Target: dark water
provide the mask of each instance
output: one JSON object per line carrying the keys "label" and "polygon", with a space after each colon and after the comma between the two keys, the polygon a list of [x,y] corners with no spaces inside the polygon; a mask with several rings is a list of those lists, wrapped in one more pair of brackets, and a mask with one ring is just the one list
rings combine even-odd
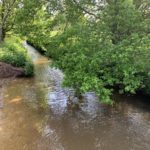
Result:
{"label": "dark water", "polygon": [[0,150],[150,150],[150,102],[149,98],[143,102],[144,98],[136,97],[114,96],[114,99],[120,101],[113,106],[107,106],[99,103],[93,93],[88,93],[84,95],[84,99],[79,101],[73,97],[73,90],[65,89],[60,86],[63,76],[62,72],[60,70],[49,67],[50,61],[45,57],[41,56],[37,51],[29,45],[25,44],[26,47],[35,64],[35,77],[28,79],[18,79],[14,80],[5,87],[1,96],[3,100],[3,109],[0,109]]}

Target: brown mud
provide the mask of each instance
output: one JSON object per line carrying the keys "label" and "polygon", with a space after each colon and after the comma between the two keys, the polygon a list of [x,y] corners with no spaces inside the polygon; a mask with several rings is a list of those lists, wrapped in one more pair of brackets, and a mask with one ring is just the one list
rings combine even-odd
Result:
{"label": "brown mud", "polygon": [[5,62],[0,62],[0,78],[5,78],[16,77],[23,76],[25,73],[24,69],[15,67],[9,64],[3,63]]}

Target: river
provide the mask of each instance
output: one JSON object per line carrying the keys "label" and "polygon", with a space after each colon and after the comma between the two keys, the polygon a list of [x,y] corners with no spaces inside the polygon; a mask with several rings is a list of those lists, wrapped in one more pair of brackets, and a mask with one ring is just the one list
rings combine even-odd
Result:
{"label": "river", "polygon": [[61,83],[63,78],[63,74],[60,70],[50,67],[51,62],[52,61],[41,55],[31,46],[25,43],[26,48],[35,65],[35,78],[20,78],[8,83],[3,89],[2,97],[3,101],[3,107],[0,111],[0,150],[150,150],[150,99],[137,96],[114,96],[114,100],[119,101],[113,106],[109,106],[99,103],[93,93],[86,93],[83,99],[79,101],[73,97],[73,90],[61,87]]}

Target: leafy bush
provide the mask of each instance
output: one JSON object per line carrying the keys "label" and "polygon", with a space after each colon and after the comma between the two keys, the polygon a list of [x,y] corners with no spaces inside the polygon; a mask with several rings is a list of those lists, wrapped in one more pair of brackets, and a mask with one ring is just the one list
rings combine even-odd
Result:
{"label": "leafy bush", "polygon": [[[117,87],[120,93],[129,93],[134,94],[139,90],[143,90],[150,95],[150,85],[149,87],[150,79],[150,64],[149,60],[150,52],[150,37],[148,25],[150,21],[146,16],[146,14],[135,6],[132,1],[124,0],[117,0],[113,1],[109,1],[107,5],[97,14],[97,18],[88,18],[89,13],[85,18],[85,12],[78,10],[80,9],[72,4],[64,6],[67,9],[62,13],[55,14],[49,25],[46,23],[47,17],[42,17],[43,21],[37,18],[36,25],[34,23],[33,29],[28,35],[28,39],[32,41],[33,44],[45,50],[47,55],[48,56],[54,58],[54,65],[62,69],[65,75],[63,85],[75,88],[77,95],[79,95],[88,91],[95,91],[100,98],[100,100],[106,103],[112,103],[111,96],[113,90]],[[57,34],[52,36],[51,33],[57,30]],[[67,17],[72,16],[71,19]],[[63,18],[62,20],[57,18]]]}
{"label": "leafy bush", "polygon": [[10,37],[12,38],[7,38],[5,42],[0,48],[0,61],[10,64],[16,67],[21,67],[25,69],[25,75],[30,75],[30,77],[33,73],[33,65],[31,61],[28,57],[26,49],[24,48],[20,40],[16,37]]}
{"label": "leafy bush", "polygon": [[[95,91],[100,97],[101,101],[108,103],[112,103],[110,96],[115,86],[119,87],[119,93],[125,93],[123,92],[135,94],[138,90],[143,89],[147,84],[145,78],[150,70],[149,63],[148,59],[150,55],[149,48],[149,37],[141,36],[138,34],[134,34],[126,39],[123,40],[117,44],[111,44],[111,37],[105,34],[103,28],[103,34],[99,34],[97,38],[90,27],[77,24],[59,36],[52,38],[47,53],[49,56],[53,56],[55,60],[55,65],[63,70],[65,75],[64,81],[64,85],[72,87],[77,90],[78,93],[83,93],[89,91]],[[83,30],[78,30],[81,28]],[[150,78],[147,79],[150,80]]]}
{"label": "leafy bush", "polygon": [[25,68],[25,75],[28,76],[32,76],[34,72],[33,70],[34,70],[33,64],[32,64],[31,60],[28,59],[28,60],[25,65],[24,70]]}

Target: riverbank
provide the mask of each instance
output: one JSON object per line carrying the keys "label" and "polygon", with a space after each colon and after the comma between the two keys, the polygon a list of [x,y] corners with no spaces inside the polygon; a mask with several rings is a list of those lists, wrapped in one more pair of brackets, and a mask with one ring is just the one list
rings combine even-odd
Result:
{"label": "riverbank", "polygon": [[25,76],[25,72],[23,68],[14,67],[10,64],[4,63],[5,62],[0,62],[0,109],[4,108],[3,107],[3,97],[4,99],[3,95],[4,91],[3,90],[11,80],[17,77]]}
{"label": "riverbank", "polygon": [[15,78],[18,77],[25,77],[33,76],[34,70],[33,64],[27,53],[27,50],[23,47],[22,42],[18,37],[14,36],[9,36],[11,37],[7,37],[3,43],[0,43],[0,109],[3,108],[3,96],[4,90],[3,92],[4,87],[8,84],[10,80]]}
{"label": "riverbank", "polygon": [[6,63],[0,62],[0,78],[7,78],[14,77],[25,76],[25,70],[22,68],[14,67],[11,65]]}
{"label": "riverbank", "polygon": [[18,37],[14,36],[9,36],[11,37],[7,37],[3,43],[1,43],[0,48],[0,78],[14,77],[23,76],[32,76],[34,72],[34,69],[33,64],[31,60],[28,56],[26,49],[23,47],[22,42]]}
{"label": "riverbank", "polygon": [[46,55],[46,51],[40,46],[37,44],[33,42],[31,41],[33,40],[29,40],[25,41],[28,42],[26,43],[34,47],[40,54],[45,55]]}

